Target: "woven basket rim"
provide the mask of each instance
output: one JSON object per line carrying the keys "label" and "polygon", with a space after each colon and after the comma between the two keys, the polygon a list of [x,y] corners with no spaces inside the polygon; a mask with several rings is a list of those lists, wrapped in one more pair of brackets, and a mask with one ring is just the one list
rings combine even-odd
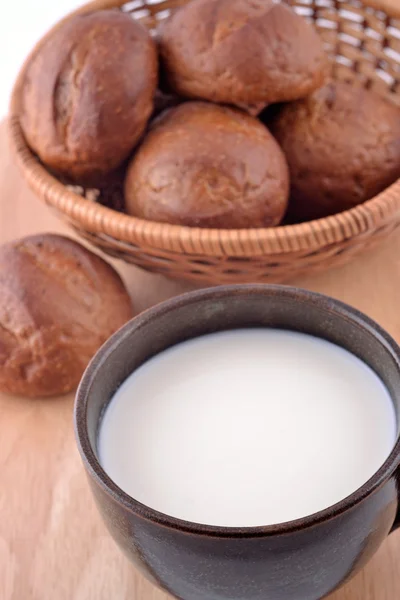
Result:
{"label": "woven basket rim", "polygon": [[[19,112],[20,90],[28,64],[34,55],[50,35],[72,16],[98,10],[121,7],[127,2],[120,0],[95,0],[72,12],[56,24],[35,46],[23,64],[12,91],[8,122],[8,130],[11,148],[26,179],[34,191],[45,199],[46,203],[89,232],[115,238],[121,241],[137,245],[207,256],[228,255],[247,257],[297,252],[307,250],[311,253],[330,244],[337,244],[354,237],[359,237],[373,229],[381,228],[400,211],[400,179],[372,199],[347,211],[321,219],[294,225],[285,225],[272,228],[237,229],[208,229],[166,224],[140,219],[114,210],[91,201],[70,190],[47,171],[27,145],[20,123]],[[363,0],[363,6],[385,11],[391,17],[400,18],[400,8],[395,8],[390,4],[391,0]]]}

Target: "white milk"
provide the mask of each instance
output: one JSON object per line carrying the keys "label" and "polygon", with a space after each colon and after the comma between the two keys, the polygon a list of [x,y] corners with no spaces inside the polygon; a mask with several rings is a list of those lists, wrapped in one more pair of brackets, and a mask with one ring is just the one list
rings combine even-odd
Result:
{"label": "white milk", "polygon": [[99,434],[99,455],[104,469],[119,487],[140,502],[171,516],[203,524],[238,527],[277,524],[309,515],[333,505],[358,489],[381,467],[394,447],[397,427],[394,408],[387,389],[375,373],[355,356],[331,343],[299,333],[260,328],[224,332],[201,337],[173,347],[150,360],[129,377],[117,392],[105,414]]}

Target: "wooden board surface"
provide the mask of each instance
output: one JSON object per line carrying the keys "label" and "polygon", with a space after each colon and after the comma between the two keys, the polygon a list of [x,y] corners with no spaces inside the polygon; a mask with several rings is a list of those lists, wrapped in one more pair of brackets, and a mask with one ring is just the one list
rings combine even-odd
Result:
{"label": "wooden board surface", "polygon": [[[75,445],[72,424],[73,396],[41,401],[18,399],[0,395],[0,600],[166,600],[167,596],[142,578],[121,554],[107,534],[94,506]],[[316,276],[296,280],[291,283],[331,295],[352,304],[374,318],[400,341],[400,313],[398,308],[400,289],[400,232],[391,237],[378,249],[357,259],[350,265]],[[9,155],[4,123],[0,127],[0,242],[35,232],[69,232],[27,188]],[[400,597],[400,532],[391,536],[365,570],[344,588],[332,596],[330,600],[394,600]],[[128,285],[137,311],[190,288],[120,263],[115,263]]]}

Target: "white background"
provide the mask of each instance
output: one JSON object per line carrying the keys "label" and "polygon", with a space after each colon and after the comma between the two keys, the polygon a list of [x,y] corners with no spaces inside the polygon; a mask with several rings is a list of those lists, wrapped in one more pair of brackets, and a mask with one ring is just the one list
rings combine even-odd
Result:
{"label": "white background", "polygon": [[83,3],[85,0],[0,0],[0,118],[4,117],[7,113],[11,89],[20,67],[26,56],[39,38],[60,18]]}

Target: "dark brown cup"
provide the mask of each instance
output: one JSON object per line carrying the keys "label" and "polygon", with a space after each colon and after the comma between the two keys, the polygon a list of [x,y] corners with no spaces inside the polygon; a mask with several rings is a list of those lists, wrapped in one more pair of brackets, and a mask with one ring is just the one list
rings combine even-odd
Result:
{"label": "dark brown cup", "polygon": [[218,288],[195,292],[173,299],[138,316],[119,331],[103,346],[86,371],[78,392],[75,410],[75,421],[77,441],[97,505],[112,536],[137,567],[157,584],[182,600],[316,600],[324,597],[356,573],[372,556],[389,533],[398,525],[400,444],[398,440],[389,458],[378,472],[355,493],[328,509],[299,520],[274,526],[243,528],[230,528],[198,525],[167,516],[137,502],[114,484],[99,464],[96,442],[101,417],[111,397],[122,382],[143,362],[171,345],[206,333],[235,328],[258,326],[291,329],[324,338],[345,348],[363,360],[378,373],[390,391],[399,421],[400,401],[400,348],[377,324],[355,310],[335,300],[305,291],[279,286],[250,285]]}

